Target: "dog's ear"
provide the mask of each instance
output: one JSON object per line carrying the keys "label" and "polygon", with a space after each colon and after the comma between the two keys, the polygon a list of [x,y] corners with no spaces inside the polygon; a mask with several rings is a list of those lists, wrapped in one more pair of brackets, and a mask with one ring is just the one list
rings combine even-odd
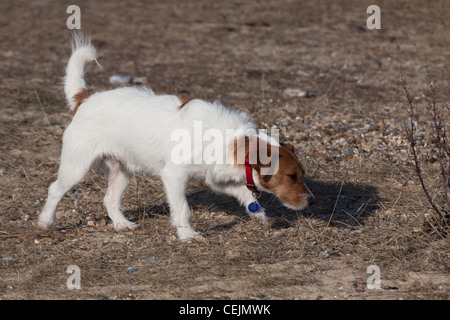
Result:
{"label": "dog's ear", "polygon": [[244,165],[245,161],[246,160],[244,159],[249,157],[250,149],[250,141],[249,137],[245,136],[246,137],[235,138],[234,141],[233,147],[234,159],[234,163],[237,165]]}
{"label": "dog's ear", "polygon": [[267,184],[278,170],[279,166],[279,158],[280,154],[279,147],[273,146],[267,141],[258,138],[257,143],[257,149],[256,153],[257,157],[257,160],[255,164],[251,164],[252,168],[257,171],[261,182],[263,181]]}
{"label": "dog's ear", "polygon": [[280,143],[281,147],[283,147],[288,150],[289,150],[288,154],[291,153],[291,157],[292,156],[299,162],[300,162],[295,152],[294,146],[292,144]]}
{"label": "dog's ear", "polygon": [[278,169],[278,156],[279,154],[278,147],[273,147],[268,142],[257,137],[250,137],[246,136],[239,139],[235,139],[234,144],[234,155],[235,163],[239,165],[244,164],[244,158],[248,159],[251,167],[257,171],[265,180],[270,180],[273,171]]}
{"label": "dog's ear", "polygon": [[292,144],[286,143],[280,143],[280,145],[285,147],[293,152],[294,152],[294,146]]}
{"label": "dog's ear", "polygon": [[249,160],[251,166],[255,169],[259,171],[260,167],[270,166],[271,146],[266,142],[262,140],[258,137],[245,137],[245,155]]}

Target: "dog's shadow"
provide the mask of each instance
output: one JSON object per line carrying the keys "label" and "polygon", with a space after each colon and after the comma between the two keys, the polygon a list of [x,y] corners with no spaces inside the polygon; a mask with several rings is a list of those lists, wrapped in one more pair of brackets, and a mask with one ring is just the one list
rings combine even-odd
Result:
{"label": "dog's shadow", "polygon": [[[382,201],[375,186],[361,184],[326,182],[307,180],[305,182],[316,197],[316,203],[303,211],[294,211],[284,206],[274,195],[262,193],[258,200],[265,209],[267,214],[270,219],[272,228],[280,229],[292,227],[300,216],[323,220],[333,226],[347,228],[361,225],[363,221],[378,210]],[[242,218],[247,218],[248,216],[244,208],[232,197],[205,189],[187,195],[188,203],[195,210],[207,207],[210,212],[223,212],[230,215],[235,215]],[[138,211],[127,211],[127,215],[138,215],[146,219],[161,215],[168,215],[170,211],[168,203],[157,205],[152,205]],[[233,219],[233,221],[218,225],[212,229],[228,229],[233,227],[240,219]]]}

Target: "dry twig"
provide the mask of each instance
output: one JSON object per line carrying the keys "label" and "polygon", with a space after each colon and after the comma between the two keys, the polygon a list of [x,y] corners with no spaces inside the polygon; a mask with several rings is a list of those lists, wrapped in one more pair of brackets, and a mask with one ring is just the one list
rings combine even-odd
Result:
{"label": "dry twig", "polygon": [[[406,136],[410,144],[410,148],[413,159],[415,170],[423,190],[430,205],[440,218],[443,225],[447,227],[445,207],[439,208],[430,194],[425,184],[420,161],[417,154],[417,150],[415,134],[416,130],[416,122],[417,124],[415,109],[411,96],[406,85],[406,82],[402,72],[401,79],[402,86],[407,100],[405,107],[409,115],[409,127],[405,125]],[[445,128],[442,124],[442,118],[439,110],[436,105],[435,96],[435,90],[428,71],[428,77],[430,89],[427,97],[428,105],[428,109],[433,120],[434,127],[433,131],[434,135],[432,140],[432,144],[436,145],[438,152],[438,159],[440,164],[444,198],[448,207],[450,207],[448,200],[448,187],[444,161],[444,157],[449,155],[448,150],[448,146],[446,142]]]}

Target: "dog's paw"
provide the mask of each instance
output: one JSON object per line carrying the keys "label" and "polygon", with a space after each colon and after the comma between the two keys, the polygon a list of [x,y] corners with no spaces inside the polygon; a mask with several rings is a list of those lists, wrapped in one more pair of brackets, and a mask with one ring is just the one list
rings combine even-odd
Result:
{"label": "dog's paw", "polygon": [[42,229],[40,230],[45,230],[49,229],[52,225],[56,224],[56,219],[53,218],[47,219],[44,217],[40,216],[38,219],[36,224],[37,228]]}
{"label": "dog's paw", "polygon": [[115,231],[121,232],[137,230],[141,227],[137,224],[128,220],[124,219],[114,223],[113,222]]}
{"label": "dog's paw", "polygon": [[178,227],[180,228],[177,228],[178,238],[180,241],[187,242],[193,240],[201,241],[204,240],[204,236],[197,232],[191,228],[182,227]]}
{"label": "dog's paw", "polygon": [[267,217],[264,211],[260,211],[262,212],[259,212],[251,214],[252,219],[253,218],[265,227],[269,227],[269,222]]}

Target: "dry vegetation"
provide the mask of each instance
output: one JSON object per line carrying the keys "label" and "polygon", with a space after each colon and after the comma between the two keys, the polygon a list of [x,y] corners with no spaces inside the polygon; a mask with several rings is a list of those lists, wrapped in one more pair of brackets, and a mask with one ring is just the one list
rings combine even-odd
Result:
{"label": "dry vegetation", "polygon": [[[434,84],[436,105],[444,110],[449,107],[450,9],[446,1],[381,1],[382,29],[374,32],[365,28],[367,1],[326,1],[188,1],[171,0],[158,3],[115,1],[106,2],[76,1],[82,11],[82,31],[89,33],[98,49],[103,71],[91,66],[86,79],[93,91],[109,89],[108,76],[119,73],[148,77],[147,84],[159,93],[183,93],[210,100],[218,99],[231,108],[246,110],[260,127],[279,128],[284,139],[292,143],[308,170],[309,185],[319,199],[316,205],[300,213],[283,208],[271,195],[261,198],[270,215],[270,232],[248,218],[233,199],[213,193],[194,181],[189,187],[189,202],[193,209],[193,225],[208,238],[203,243],[181,243],[174,238],[160,181],[152,177],[134,176],[123,202],[126,216],[142,225],[141,231],[120,234],[113,231],[102,204],[106,183],[101,172],[94,170],[62,201],[58,209],[58,225],[48,233],[37,230],[34,223],[57,172],[63,131],[70,121],[60,85],[70,50],[65,3],[40,1],[1,1],[0,6],[0,75],[0,299],[80,298],[87,299],[393,299],[449,299],[449,237],[426,198],[414,168],[404,124],[409,121],[405,96],[400,80],[402,71],[417,110],[416,137],[423,179],[433,199],[442,201],[441,169],[429,140],[433,121],[427,111],[427,65]],[[66,286],[68,265],[80,266],[82,289],[69,291]],[[381,271],[381,290],[367,289],[367,266],[378,265]],[[283,97],[285,88],[307,88],[309,97]],[[449,207],[440,207],[448,214]]]}

